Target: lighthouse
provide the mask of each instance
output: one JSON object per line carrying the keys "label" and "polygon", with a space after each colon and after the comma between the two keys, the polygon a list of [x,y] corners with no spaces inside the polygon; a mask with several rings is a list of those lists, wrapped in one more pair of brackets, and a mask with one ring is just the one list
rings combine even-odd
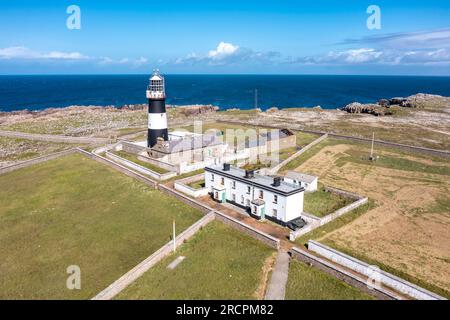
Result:
{"label": "lighthouse", "polygon": [[167,117],[165,103],[165,89],[164,78],[157,69],[153,71],[146,93],[146,96],[148,100],[148,129],[147,146],[150,148],[156,144],[158,138],[162,138],[164,141],[168,141]]}

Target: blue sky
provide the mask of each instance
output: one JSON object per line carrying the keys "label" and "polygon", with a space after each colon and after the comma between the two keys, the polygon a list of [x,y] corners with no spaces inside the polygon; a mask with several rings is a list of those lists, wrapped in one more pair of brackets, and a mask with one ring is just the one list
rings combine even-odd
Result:
{"label": "blue sky", "polygon": [[[75,1],[57,0],[24,1],[16,0],[0,2],[0,74],[133,73],[148,73],[157,66],[166,73],[262,73],[299,74],[363,74],[450,75],[450,0],[407,1],[378,0],[304,1],[275,0],[270,1],[234,0],[183,1],[165,0],[102,1],[88,0]],[[81,11],[81,30],[71,30],[66,27],[66,8],[71,5],[78,5]],[[370,15],[366,11],[370,5],[377,5],[381,11],[381,29],[367,29],[366,21]]]}

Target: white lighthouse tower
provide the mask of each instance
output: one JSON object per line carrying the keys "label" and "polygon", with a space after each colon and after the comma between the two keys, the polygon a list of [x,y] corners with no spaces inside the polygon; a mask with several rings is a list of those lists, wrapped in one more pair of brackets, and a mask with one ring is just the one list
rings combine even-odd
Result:
{"label": "white lighthouse tower", "polygon": [[146,96],[148,100],[148,133],[147,146],[150,148],[156,144],[158,138],[163,138],[164,142],[168,140],[167,117],[165,103],[165,90],[164,77],[159,74],[159,70],[155,69],[151,77],[149,85],[146,92]]}

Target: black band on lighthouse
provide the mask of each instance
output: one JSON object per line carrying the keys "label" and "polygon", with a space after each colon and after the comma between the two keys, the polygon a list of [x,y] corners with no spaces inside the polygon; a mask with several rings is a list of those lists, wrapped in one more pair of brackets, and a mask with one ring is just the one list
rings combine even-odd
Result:
{"label": "black band on lighthouse", "polygon": [[152,99],[149,99],[149,108],[148,113],[166,113],[165,99],[160,99],[156,100]]}
{"label": "black band on lighthouse", "polygon": [[152,147],[157,144],[157,140],[159,137],[164,139],[164,141],[167,141],[168,139],[168,130],[167,128],[165,129],[148,129],[148,139],[147,144],[148,142],[148,147]]}

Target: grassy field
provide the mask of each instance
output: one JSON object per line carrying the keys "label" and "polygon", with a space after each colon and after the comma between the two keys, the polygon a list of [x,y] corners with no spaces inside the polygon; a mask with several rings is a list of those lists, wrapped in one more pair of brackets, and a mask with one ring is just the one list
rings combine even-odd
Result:
{"label": "grassy field", "polygon": [[314,134],[313,134],[297,131],[296,134],[296,141],[297,145],[304,147],[321,136]]}
{"label": "grassy field", "polygon": [[310,266],[296,260],[292,259],[289,268],[289,274],[286,292],[286,299],[293,300],[370,300],[375,298],[327,274],[322,271]]}
{"label": "grassy field", "polygon": [[72,148],[74,146],[68,144],[47,142],[43,141],[35,141],[23,139],[10,138],[6,137],[0,137],[0,165],[3,163],[8,163],[17,161],[21,161],[68,149]]}
{"label": "grassy field", "polygon": [[123,158],[131,161],[135,163],[151,170],[158,173],[163,174],[169,172],[169,171],[165,169],[138,159],[136,155],[123,151],[114,151],[113,153]]}
{"label": "grassy field", "polygon": [[[255,299],[263,278],[263,267],[271,258],[274,251],[260,242],[217,221],[213,221],[186,243],[181,246],[179,250],[162,261],[148,271],[140,278],[116,297],[119,299]],[[173,270],[166,267],[179,256],[187,257]]]}
{"label": "grassy field", "polygon": [[379,158],[375,161],[366,160],[370,150],[370,145],[333,139],[327,139],[301,156],[302,160],[295,170],[317,175],[324,184],[358,193],[372,199],[367,207],[359,208],[320,228],[298,239],[298,243],[304,243],[309,238],[313,238],[372,264],[378,265],[383,269],[446,297],[450,297],[450,218],[449,209],[450,180],[448,179],[450,167],[448,159],[386,147],[375,146],[375,153]]}
{"label": "grassy field", "polygon": [[[78,154],[74,154],[9,173],[0,176],[0,248],[0,272],[2,276],[0,284],[0,299],[86,299],[91,298],[171,239],[173,218],[177,223],[177,232],[181,232],[202,216],[200,212],[109,167]],[[81,268],[81,290],[70,290],[66,289],[67,269],[72,264]]]}
{"label": "grassy field", "polygon": [[324,185],[319,182],[317,191],[305,193],[304,198],[304,211],[308,213],[312,214],[318,217],[322,217],[335,211],[353,202],[354,200],[326,191]]}

